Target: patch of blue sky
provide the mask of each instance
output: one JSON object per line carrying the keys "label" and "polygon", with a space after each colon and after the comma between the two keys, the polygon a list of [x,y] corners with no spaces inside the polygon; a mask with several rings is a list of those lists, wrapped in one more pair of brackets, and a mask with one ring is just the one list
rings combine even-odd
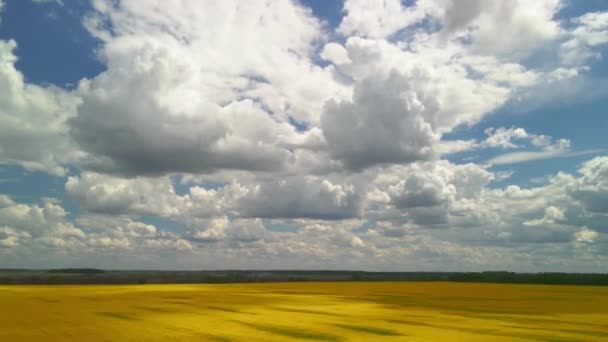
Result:
{"label": "patch of blue sky", "polygon": [[[445,140],[458,139],[472,139],[483,140],[486,136],[484,129],[491,127],[524,127],[528,133],[549,135],[557,139],[563,138],[568,139],[572,142],[571,152],[593,151],[588,154],[530,161],[516,164],[497,166],[492,167],[492,171],[514,171],[512,177],[507,182],[511,184],[528,185],[535,179],[562,171],[570,173],[574,173],[583,161],[591,159],[596,155],[608,155],[608,139],[605,134],[608,130],[608,120],[605,119],[608,106],[608,98],[598,98],[590,102],[581,102],[574,99],[568,103],[561,102],[555,105],[549,104],[527,113],[518,113],[511,108],[506,107],[487,117],[479,124],[470,128],[463,128],[445,136]],[[459,163],[468,161],[482,163],[498,155],[521,150],[487,149],[489,150],[478,150],[448,156],[448,160]],[[494,187],[505,183],[497,182]]]}
{"label": "patch of blue sky", "polygon": [[311,9],[314,15],[318,18],[322,19],[330,27],[328,28],[334,29],[338,27],[341,21],[342,15],[343,0],[298,0],[302,5]]}
{"label": "patch of blue sky", "polygon": [[18,166],[0,166],[0,193],[8,194],[16,200],[20,202],[31,204],[38,203],[40,198],[45,197],[49,197],[63,199],[65,196],[64,187],[65,179],[61,177],[56,177],[44,172],[32,171],[28,171]]}
{"label": "patch of blue sky", "polygon": [[589,12],[604,11],[608,10],[608,2],[605,0],[568,0],[561,10],[557,14],[557,19],[563,20],[567,20],[571,18],[577,17]]}
{"label": "patch of blue sky", "polygon": [[172,182],[174,190],[176,194],[182,196],[188,193],[190,188],[193,186],[198,186],[203,188],[207,190],[217,190],[227,185],[227,183],[223,182],[207,180],[200,182],[196,182],[184,181],[183,175],[173,175],[170,177]]}
{"label": "patch of blue sky", "polygon": [[302,227],[301,226],[301,225],[295,223],[289,222],[279,222],[272,220],[263,220],[263,223],[267,230],[275,232],[295,232]]}
{"label": "patch of blue sky", "polygon": [[159,230],[174,233],[179,235],[183,234],[186,228],[180,224],[169,218],[160,217],[154,216],[144,216],[136,219],[137,221],[142,222],[146,224],[153,225]]}
{"label": "patch of blue sky", "polygon": [[99,45],[99,41],[90,35],[82,24],[82,19],[85,14],[91,11],[90,1],[69,1],[64,7],[53,2],[38,4],[28,0],[7,0],[5,6],[0,27],[0,39],[14,39],[18,45],[16,53],[19,59],[16,64],[17,68],[23,73],[27,82],[46,85],[51,84],[69,89],[74,87],[82,78],[95,76],[105,69],[104,65],[95,57],[95,50]]}

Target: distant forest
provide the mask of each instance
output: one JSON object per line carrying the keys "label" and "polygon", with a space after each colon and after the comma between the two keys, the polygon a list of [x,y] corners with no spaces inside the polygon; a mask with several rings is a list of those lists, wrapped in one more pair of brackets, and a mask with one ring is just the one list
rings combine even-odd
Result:
{"label": "distant forest", "polygon": [[496,271],[486,272],[385,272],[339,271],[253,270],[189,271],[129,271],[105,270],[86,268],[71,268],[67,269],[40,270],[0,269],[0,284],[157,284],[180,283],[232,283],[312,281],[436,281],[535,284],[588,285],[608,285],[608,274],[578,273],[520,273]]}

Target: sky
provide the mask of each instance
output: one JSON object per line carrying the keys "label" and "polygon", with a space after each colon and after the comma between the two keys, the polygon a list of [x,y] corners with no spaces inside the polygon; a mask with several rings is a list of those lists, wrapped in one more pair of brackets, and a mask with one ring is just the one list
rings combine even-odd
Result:
{"label": "sky", "polygon": [[603,0],[486,1],[482,0],[227,0],[223,1],[155,0],[0,0],[0,268],[93,267],[111,269],[328,269],[400,271],[519,271],[608,272],[608,3]]}

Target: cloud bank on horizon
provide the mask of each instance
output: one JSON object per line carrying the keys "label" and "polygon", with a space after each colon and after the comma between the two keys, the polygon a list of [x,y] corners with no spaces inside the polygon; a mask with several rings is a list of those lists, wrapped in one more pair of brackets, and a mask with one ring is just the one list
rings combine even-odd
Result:
{"label": "cloud bank on horizon", "polygon": [[[0,267],[88,266],[110,268],[321,268],[384,270],[425,270],[608,271],[608,157],[605,138],[608,79],[603,55],[608,47],[608,8],[580,8],[568,0],[508,1],[456,0],[345,0],[337,13],[321,15],[328,3],[288,0],[165,1],[95,0],[77,14],[67,1],[34,1],[28,10],[40,12],[47,25],[62,25],[61,16],[78,15],[77,26],[97,43],[90,51],[77,51],[104,66],[91,77],[85,66],[63,64],[45,67],[84,70],[76,83],[36,82],[36,71],[21,63],[21,41],[3,33],[0,39]],[[25,30],[28,26],[15,26],[23,3],[0,0],[0,30]],[[548,120],[564,106],[570,114]]]}

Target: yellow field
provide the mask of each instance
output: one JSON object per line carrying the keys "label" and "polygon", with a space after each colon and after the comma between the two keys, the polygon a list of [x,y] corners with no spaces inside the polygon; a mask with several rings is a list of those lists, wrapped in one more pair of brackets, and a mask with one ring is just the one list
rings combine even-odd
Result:
{"label": "yellow field", "polygon": [[354,341],[380,340],[395,341],[489,341],[502,340],[525,341],[608,341],[608,287],[603,287],[404,282],[380,282],[376,283],[284,283],[262,284],[197,285],[69,286],[0,286],[0,341],[206,341],[235,341],[301,340]]}

